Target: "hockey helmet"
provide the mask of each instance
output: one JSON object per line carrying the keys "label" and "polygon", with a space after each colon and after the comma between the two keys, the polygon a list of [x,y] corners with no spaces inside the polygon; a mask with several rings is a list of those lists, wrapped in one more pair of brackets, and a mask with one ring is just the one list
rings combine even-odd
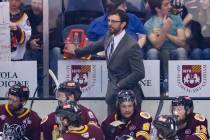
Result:
{"label": "hockey helmet", "polygon": [[27,100],[29,99],[29,96],[30,92],[28,87],[23,85],[19,83],[17,84],[16,84],[10,87],[8,93],[8,95],[11,95],[19,97],[20,99]]}

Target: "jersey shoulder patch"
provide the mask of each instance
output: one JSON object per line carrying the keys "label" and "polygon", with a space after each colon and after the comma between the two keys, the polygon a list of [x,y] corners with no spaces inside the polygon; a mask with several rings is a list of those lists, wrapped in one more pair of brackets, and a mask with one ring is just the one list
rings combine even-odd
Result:
{"label": "jersey shoulder patch", "polygon": [[42,124],[46,122],[48,120],[48,116],[46,116],[42,119],[41,124]]}
{"label": "jersey shoulder patch", "polygon": [[142,129],[142,130],[147,131],[151,130],[150,129],[150,123],[144,123]]}
{"label": "jersey shoulder patch", "polygon": [[88,116],[92,119],[96,118],[95,117],[92,111],[88,111]]}
{"label": "jersey shoulder patch", "polygon": [[205,116],[204,116],[201,114],[195,114],[194,118],[197,120],[202,122],[205,121]]}
{"label": "jersey shoulder patch", "polygon": [[140,112],[140,116],[146,119],[150,119],[151,117],[151,115],[147,112]]}

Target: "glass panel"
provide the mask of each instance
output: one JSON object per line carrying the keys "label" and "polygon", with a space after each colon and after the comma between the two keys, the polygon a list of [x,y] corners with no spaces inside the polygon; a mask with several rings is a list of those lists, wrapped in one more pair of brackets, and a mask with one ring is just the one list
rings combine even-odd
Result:
{"label": "glass panel", "polygon": [[[28,18],[31,28],[31,35],[29,39],[30,40],[27,40],[26,50],[23,59],[25,61],[29,61],[34,60],[32,61],[37,61],[37,79],[38,85],[39,87],[37,91],[37,95],[38,97],[42,97],[43,95],[43,5],[42,0],[25,0],[22,6],[23,11],[27,14]],[[20,0],[15,0],[16,1],[22,1]],[[14,0],[10,0],[10,1],[14,1]]]}

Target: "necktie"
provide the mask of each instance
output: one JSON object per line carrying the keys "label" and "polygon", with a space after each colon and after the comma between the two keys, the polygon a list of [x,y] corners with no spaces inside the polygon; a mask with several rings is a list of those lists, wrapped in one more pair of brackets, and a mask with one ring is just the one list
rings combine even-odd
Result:
{"label": "necktie", "polygon": [[112,36],[112,40],[111,38],[109,45],[108,52],[107,55],[108,53],[108,59],[110,59],[114,49],[114,38]]}

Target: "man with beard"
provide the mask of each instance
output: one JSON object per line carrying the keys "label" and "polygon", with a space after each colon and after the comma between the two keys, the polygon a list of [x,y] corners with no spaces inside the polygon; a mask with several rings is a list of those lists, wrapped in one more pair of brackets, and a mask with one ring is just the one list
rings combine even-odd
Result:
{"label": "man with beard", "polygon": [[195,140],[205,140],[209,139],[208,128],[207,124],[207,120],[202,114],[194,113],[193,110],[194,108],[192,99],[188,96],[180,96],[172,100],[172,114],[176,116],[177,117],[178,129],[177,134],[178,138],[182,140],[182,139]]}
{"label": "man with beard", "polygon": [[56,140],[104,140],[104,138],[102,130],[98,126],[90,124],[84,125],[82,124],[81,111],[79,105],[74,101],[68,101],[67,103],[60,106],[56,109],[56,118],[57,122],[59,125],[59,127],[61,134],[59,138]]}
{"label": "man with beard", "polygon": [[[66,81],[68,82],[63,82],[59,87],[57,92],[56,93],[56,97],[58,100],[59,107],[60,106],[65,105],[67,102],[72,101],[79,101],[80,97],[82,93],[80,89],[80,88],[79,84],[73,81]],[[52,137],[53,127],[58,124],[56,122],[55,112],[52,112],[46,117],[42,120],[41,125],[42,130],[44,138],[44,140],[52,140]],[[81,112],[81,120],[82,118],[81,124],[84,125],[88,124],[99,125],[98,122],[98,121],[95,115],[91,110],[80,104],[79,105]]]}
{"label": "man with beard", "polygon": [[29,88],[20,84],[16,84],[11,87],[7,93],[8,103],[0,105],[0,132],[2,132],[2,139],[5,140],[40,140],[40,124],[41,120],[37,113],[31,110],[24,107],[29,97]]}
{"label": "man with beard", "polygon": [[103,131],[105,136],[105,140],[117,140],[121,138],[126,137],[126,135],[132,137],[137,140],[149,140],[150,138],[150,133],[152,118],[150,114],[146,112],[143,112],[139,111],[137,107],[136,108],[137,103],[135,95],[133,91],[131,90],[123,90],[118,93],[118,94],[116,102],[117,111],[108,116],[102,123],[101,127]]}
{"label": "man with beard", "polygon": [[117,110],[115,104],[117,95],[120,90],[125,89],[131,89],[135,92],[137,100],[138,108],[140,108],[143,94],[141,88],[138,84],[139,81],[143,79],[145,75],[144,66],[142,61],[143,57],[141,50],[137,42],[128,35],[125,30],[128,22],[128,18],[127,14],[123,11],[118,9],[109,13],[108,18],[108,28],[109,30],[105,36],[105,37],[98,41],[90,44],[90,46],[83,48],[76,49],[76,46],[73,44],[68,44],[63,51],[74,55],[77,57],[81,57],[87,54],[94,54],[101,51],[105,51],[106,58],[107,62],[108,76],[108,84],[106,98],[106,102],[108,106],[108,112],[109,114]]}

